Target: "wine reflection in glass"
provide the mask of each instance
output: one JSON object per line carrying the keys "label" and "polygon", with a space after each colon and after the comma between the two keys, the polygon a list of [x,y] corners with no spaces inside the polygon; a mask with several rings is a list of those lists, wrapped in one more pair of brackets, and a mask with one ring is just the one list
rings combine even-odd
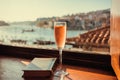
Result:
{"label": "wine reflection in glass", "polygon": [[66,22],[54,22],[54,30],[55,40],[57,47],[59,51],[59,59],[60,61],[59,66],[59,70],[54,74],[58,76],[63,75],[67,75],[68,73],[63,70],[62,63],[62,51],[65,45],[66,37],[66,29],[67,27]]}

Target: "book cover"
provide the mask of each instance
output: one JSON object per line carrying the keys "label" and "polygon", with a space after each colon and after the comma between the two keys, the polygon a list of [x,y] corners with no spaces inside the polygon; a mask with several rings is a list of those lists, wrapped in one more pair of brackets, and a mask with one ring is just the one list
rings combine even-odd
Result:
{"label": "book cover", "polygon": [[56,64],[56,58],[35,58],[31,61],[32,62],[28,64],[23,71],[24,71],[23,77],[48,77],[54,74],[53,72],[54,72]]}

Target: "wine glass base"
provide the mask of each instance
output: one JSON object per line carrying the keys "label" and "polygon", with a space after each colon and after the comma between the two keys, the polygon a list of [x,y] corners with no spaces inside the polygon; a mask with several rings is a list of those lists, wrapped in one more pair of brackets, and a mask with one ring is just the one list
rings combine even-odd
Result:
{"label": "wine glass base", "polygon": [[69,73],[64,71],[65,70],[57,70],[54,75],[58,77],[62,76],[61,75],[65,76],[69,75]]}

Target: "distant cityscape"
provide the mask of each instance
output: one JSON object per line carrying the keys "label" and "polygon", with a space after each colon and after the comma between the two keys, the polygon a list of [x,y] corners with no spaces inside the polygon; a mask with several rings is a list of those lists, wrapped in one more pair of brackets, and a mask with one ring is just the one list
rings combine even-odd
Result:
{"label": "distant cityscape", "polygon": [[65,15],[61,17],[57,17],[53,16],[55,17],[50,17],[46,18],[46,17],[41,18],[37,18],[36,21],[28,21],[20,22],[6,23],[6,22],[1,20],[0,22],[0,26],[4,25],[15,24],[22,24],[35,25],[39,27],[43,27],[52,28],[53,26],[53,21],[66,21],[68,25],[68,29],[71,30],[88,30],[100,27],[109,26],[110,26],[110,9],[103,9],[105,10],[90,11],[92,12],[85,13],[81,13],[71,14]]}

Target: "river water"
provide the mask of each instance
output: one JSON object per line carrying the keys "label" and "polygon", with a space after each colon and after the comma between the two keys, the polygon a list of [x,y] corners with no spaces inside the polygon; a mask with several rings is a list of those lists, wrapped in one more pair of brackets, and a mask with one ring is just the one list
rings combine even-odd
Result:
{"label": "river water", "polygon": [[[1,26],[0,29],[0,40],[5,42],[2,42],[6,44],[11,42],[9,41],[12,40],[18,40],[18,39],[22,40],[26,40],[27,42],[27,44],[32,45],[33,45],[33,41],[34,42],[37,40],[51,41],[55,41],[54,37],[54,33],[53,29],[49,28],[42,28],[34,26],[28,25],[12,25],[8,26]],[[83,33],[87,31],[73,30],[67,30],[67,37],[73,37],[78,36],[78,35]],[[29,31],[29,30],[33,30],[34,31]]]}

